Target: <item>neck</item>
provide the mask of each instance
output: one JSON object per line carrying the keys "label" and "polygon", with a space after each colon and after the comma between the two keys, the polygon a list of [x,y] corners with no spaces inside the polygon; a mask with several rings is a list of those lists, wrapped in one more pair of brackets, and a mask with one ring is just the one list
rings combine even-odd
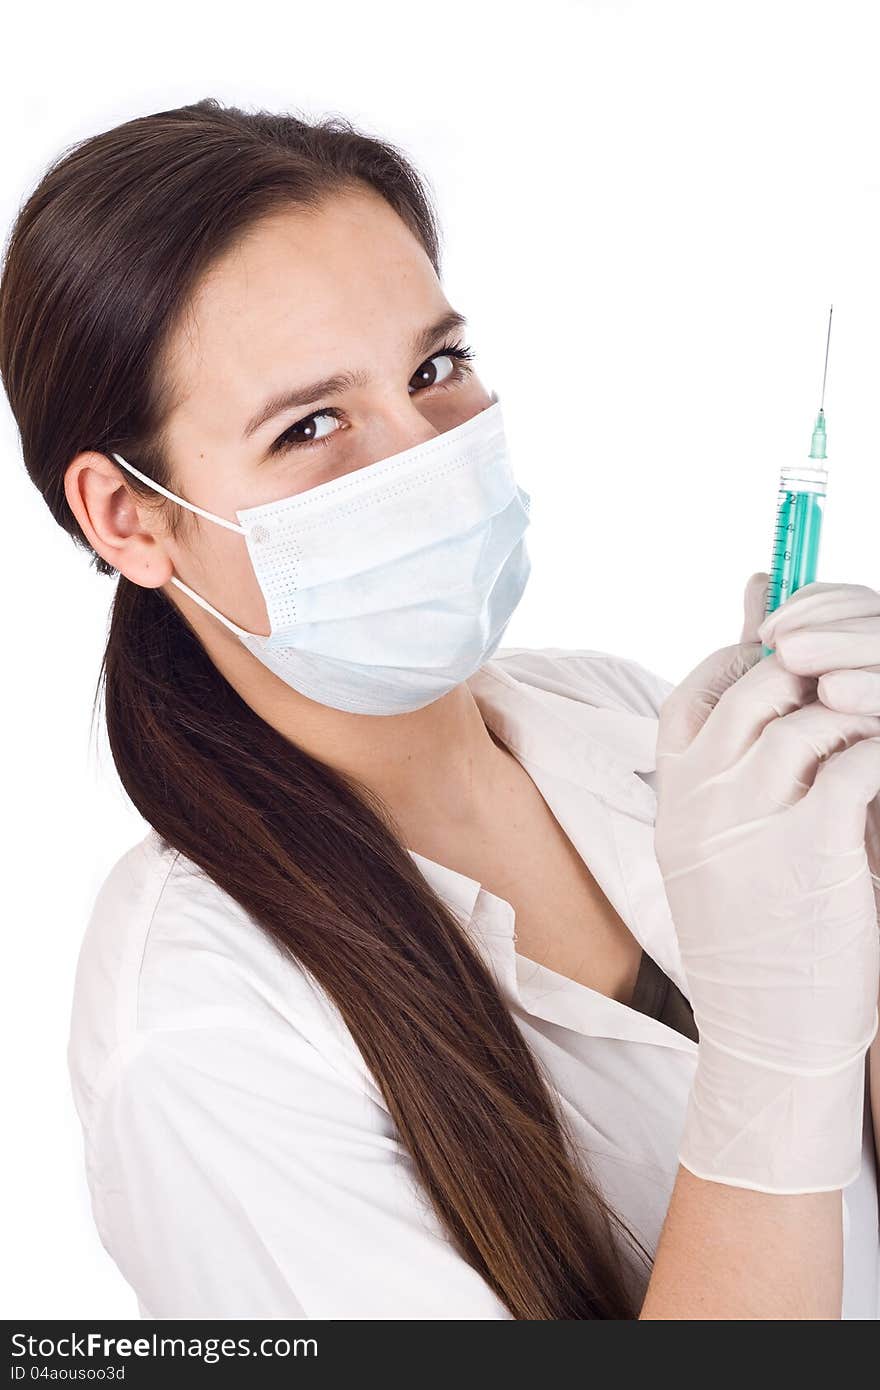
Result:
{"label": "neck", "polygon": [[434,844],[439,826],[479,825],[490,813],[504,778],[509,778],[512,756],[489,730],[466,682],[419,710],[387,716],[354,714],[321,705],[289,687],[219,625],[199,623],[201,639],[215,665],[255,713],[307,754],[365,786],[384,803],[407,847]]}

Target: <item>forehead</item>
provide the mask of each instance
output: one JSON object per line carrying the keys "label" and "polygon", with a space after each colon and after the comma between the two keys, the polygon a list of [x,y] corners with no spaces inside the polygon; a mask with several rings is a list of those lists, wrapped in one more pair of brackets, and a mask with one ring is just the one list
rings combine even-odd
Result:
{"label": "forehead", "polygon": [[271,214],[256,225],[206,274],[170,339],[165,358],[176,404],[167,422],[173,431],[195,422],[218,438],[241,423],[264,395],[349,367],[370,367],[375,356],[398,349],[445,304],[434,269],[420,242],[383,198],[370,190],[330,195],[317,209],[291,209]]}

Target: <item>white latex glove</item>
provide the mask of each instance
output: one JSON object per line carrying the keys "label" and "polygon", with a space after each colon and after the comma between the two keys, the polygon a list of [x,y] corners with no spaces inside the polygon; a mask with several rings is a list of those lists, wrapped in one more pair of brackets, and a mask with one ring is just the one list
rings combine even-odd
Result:
{"label": "white latex glove", "polygon": [[[880,592],[860,585],[813,582],[797,591],[763,622],[763,601],[760,610],[758,634],[772,648],[781,640],[777,653],[782,664],[795,673],[818,676],[817,697],[830,708],[844,712],[880,714]],[[880,795],[867,805],[866,846],[878,913],[880,918]]]}
{"label": "white latex glove", "polygon": [[[874,893],[865,845],[867,804],[880,792],[880,716],[832,709],[817,698],[817,677],[792,671],[784,663],[790,645],[781,623],[817,586],[806,586],[777,610],[760,637],[782,650],[762,659],[759,634],[768,575],[760,573],[748,582],[741,642],[710,654],[668,695],[660,711],[657,747],[655,849],[681,951],[700,1041],[679,1153],[681,1163],[700,1178],[768,1192],[792,1194],[841,1188],[857,1177],[861,1158],[865,1054],[878,1028],[877,995],[880,949]],[[824,585],[829,601],[822,640],[834,645],[834,662],[818,668],[846,673],[821,685],[845,688],[851,698],[863,645],[840,614],[842,585]]]}

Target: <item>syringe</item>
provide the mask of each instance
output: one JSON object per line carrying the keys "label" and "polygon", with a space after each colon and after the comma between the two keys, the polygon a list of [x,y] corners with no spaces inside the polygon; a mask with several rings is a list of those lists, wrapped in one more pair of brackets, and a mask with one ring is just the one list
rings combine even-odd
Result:
{"label": "syringe", "polygon": [[[792,593],[815,579],[827,483],[824,399],[833,304],[829,314],[820,408],[815,422],[808,462],[800,466],[783,466],[781,470],[775,530],[765,612],[766,617],[783,603]],[[761,656],[771,655],[775,649],[764,645]]]}

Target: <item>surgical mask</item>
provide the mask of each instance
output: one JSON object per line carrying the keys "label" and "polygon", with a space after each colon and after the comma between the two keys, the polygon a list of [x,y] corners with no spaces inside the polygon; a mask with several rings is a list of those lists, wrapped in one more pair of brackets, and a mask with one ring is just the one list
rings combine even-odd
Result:
{"label": "surgical mask", "polygon": [[530,496],[514,481],[497,393],[489,407],[443,434],[290,497],[236,511],[237,523],[213,514],[156,484],[116,453],[112,458],[151,488],[192,511],[243,536],[269,616],[269,636],[243,630],[174,575],[171,581],[236,635],[257,658],[289,686],[315,701],[346,712],[385,715],[413,711],[430,703],[473,675],[497,648],[525,588],[531,568],[523,534],[529,523]]}

